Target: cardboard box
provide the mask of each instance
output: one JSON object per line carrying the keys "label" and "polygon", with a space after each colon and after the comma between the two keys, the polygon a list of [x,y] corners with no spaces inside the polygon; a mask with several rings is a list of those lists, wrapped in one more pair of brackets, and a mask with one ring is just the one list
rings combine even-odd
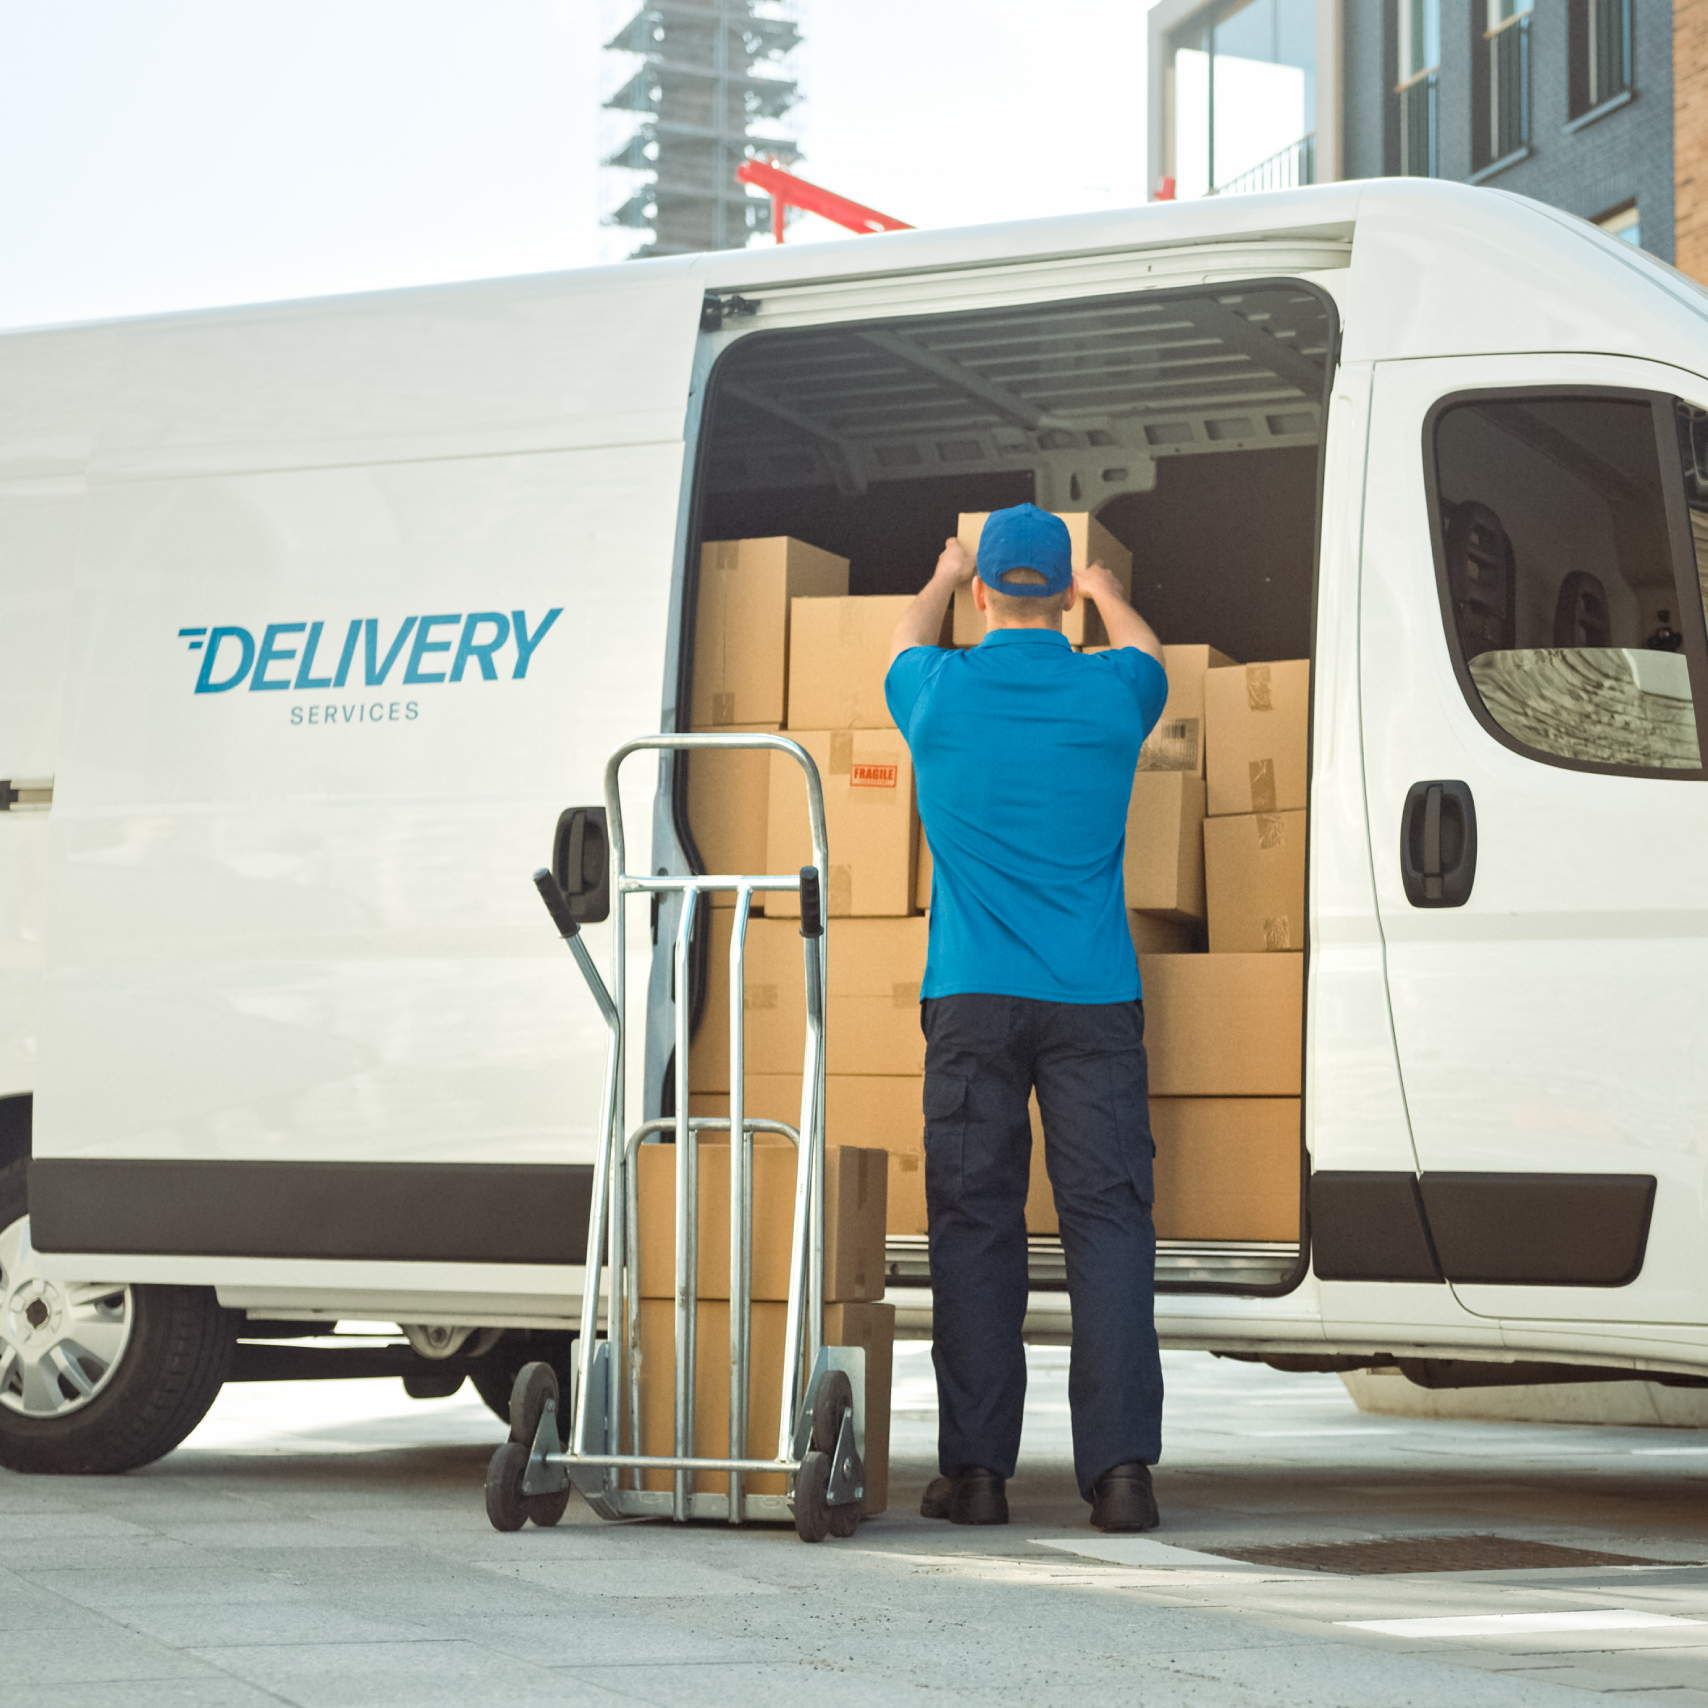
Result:
{"label": "cardboard box", "polygon": [[[1106,528],[1087,512],[1057,512],[1068,528],[1072,547],[1072,567],[1076,573],[1083,571],[1091,561],[1101,562],[1112,574],[1124,593],[1131,594],[1132,555]],[[1109,635],[1093,603],[1078,601],[1063,617],[1063,633],[1073,646],[1107,645]],[[956,593],[953,614],[953,645],[974,647],[984,638],[985,626],[970,585]],[[989,513],[964,513],[959,517],[958,538],[963,547],[976,557],[979,541]]]}
{"label": "cardboard box", "polygon": [[[920,1075],[925,1069],[919,1003],[927,950],[928,920],[917,917],[832,919],[829,926],[829,972],[826,996],[828,1071],[831,1075]],[[755,1074],[799,1074],[804,1059],[805,1011],[802,941],[796,920],[767,918],[749,923],[745,968],[745,1045],[748,1070]],[[707,1085],[695,1089],[727,1090],[727,1084]]]}
{"label": "cardboard box", "polygon": [[1307,748],[1309,700],[1309,660],[1209,669],[1204,676],[1204,700],[1207,740],[1207,813],[1213,816],[1299,811],[1307,807]]}
{"label": "cardboard box", "polygon": [[[900,732],[891,728],[847,731],[791,731],[790,736],[812,756],[818,768],[824,797],[830,866],[825,892],[829,916],[908,916],[913,910],[917,824],[911,754]],[[804,778],[797,762],[788,754],[771,755],[767,870],[778,873],[796,871],[812,861],[812,852]],[[799,917],[798,894],[771,891],[764,908],[770,916]]]}
{"label": "cardboard box", "polygon": [[[763,750],[699,751],[687,755],[689,822],[706,872],[716,874],[752,874],[766,871],[770,754]],[[780,726],[773,723],[710,730],[705,733],[777,733]],[[732,905],[732,897],[720,896],[722,905]]]}
{"label": "cardboard box", "polygon": [[[913,596],[865,596],[834,598],[802,598],[792,601],[787,728],[814,730],[895,727],[883,693],[895,626],[913,602]],[[938,645],[948,645],[951,623],[947,613]]]}
{"label": "cardboard box", "polygon": [[1192,921],[1154,915],[1128,909],[1127,921],[1135,952],[1138,956],[1193,953],[1198,926]]}
{"label": "cardboard box", "polygon": [[789,537],[706,542],[702,547],[695,625],[690,727],[696,730],[752,724],[782,725],[785,717],[790,600],[798,596],[841,596],[848,592],[848,561]]}
{"label": "cardboard box", "polygon": [[[828,1144],[920,1152],[923,1142],[923,1079],[921,1075],[860,1076],[828,1074],[826,1085],[826,1128]],[[747,1115],[798,1124],[800,1117],[801,1075],[748,1073],[746,1087]],[[691,1114],[728,1116],[727,1093],[694,1095],[689,1103]]]}
{"label": "cardboard box", "polygon": [[896,1235],[925,1236],[929,1230],[925,1190],[924,1154],[922,1145],[918,1150],[894,1150],[889,1153],[889,1173],[887,1207],[887,1232]]}
{"label": "cardboard box", "polygon": [[1141,748],[1138,768],[1142,771],[1181,771],[1196,777],[1204,777],[1206,743],[1205,730],[1204,681],[1209,669],[1234,667],[1234,661],[1207,645],[1164,645],[1165,668],[1168,679],[1168,695],[1159,721]]}
{"label": "cardboard box", "polygon": [[1134,778],[1127,817],[1123,868],[1126,908],[1182,920],[1196,920],[1205,917],[1204,822],[1205,785],[1199,778],[1180,771],[1139,771]]}
{"label": "cardboard box", "polygon": [[[827,1301],[872,1300],[883,1297],[887,1159],[882,1149],[827,1145],[825,1195],[825,1281]],[[796,1148],[783,1138],[760,1136],[753,1149],[751,1297],[756,1300],[787,1300],[796,1176]],[[648,1143],[637,1150],[639,1290],[644,1297],[672,1297],[675,1289],[675,1145]],[[703,1136],[698,1157],[697,1296],[705,1300],[729,1298],[729,1205],[731,1148],[726,1134]]]}
{"label": "cardboard box", "polygon": [[[703,903],[699,928],[707,933],[707,987],[700,1023],[692,1036],[690,1048],[690,1092],[728,1092],[729,1084],[730,1007],[728,978],[730,934],[734,917],[733,903],[719,906],[716,900],[708,910]],[[755,922],[750,920],[749,935]]]}
{"label": "cardboard box", "polygon": [[1212,954],[1294,951],[1304,948],[1306,888],[1306,815],[1304,811],[1208,818],[1203,827],[1209,915],[1209,947]]}
{"label": "cardboard box", "polygon": [[1295,1098],[1158,1098],[1150,1100],[1151,1125],[1156,1144],[1154,1220],[1159,1239],[1292,1241],[1299,1239],[1302,1160],[1299,1099]]}
{"label": "cardboard box", "polygon": [[928,914],[930,910],[934,877],[934,863],[930,848],[921,827],[917,839],[917,861],[915,895],[915,907],[921,914]]}
{"label": "cardboard box", "polygon": [[[824,1336],[826,1345],[863,1347],[866,1355],[863,1460],[866,1474],[864,1508],[868,1516],[886,1510],[895,1308],[887,1304],[845,1302],[825,1307]],[[674,1451],[675,1343],[674,1301],[667,1299],[640,1300],[641,1452],[663,1457]],[[706,1457],[725,1457],[729,1440],[729,1305],[721,1300],[700,1303],[697,1316],[692,1451]],[[776,1453],[780,1419],[786,1304],[754,1303],[749,1322],[748,1456],[771,1459]],[[744,1484],[751,1493],[784,1494],[787,1488],[783,1473],[755,1473]],[[727,1493],[728,1474],[697,1473],[691,1483],[695,1492]],[[646,1488],[669,1490],[672,1473],[651,1471],[642,1474]]]}
{"label": "cardboard box", "polygon": [[1153,1097],[1300,1097],[1303,1045],[1303,956],[1269,954],[1188,954],[1140,956],[1139,964],[1144,996],[1150,1091]]}

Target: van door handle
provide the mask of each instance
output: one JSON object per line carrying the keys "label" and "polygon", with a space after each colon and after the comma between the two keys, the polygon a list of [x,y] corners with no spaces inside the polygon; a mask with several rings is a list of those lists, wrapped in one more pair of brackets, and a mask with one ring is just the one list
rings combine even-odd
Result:
{"label": "van door handle", "polygon": [[1454,779],[1416,782],[1407,793],[1400,833],[1400,867],[1405,894],[1412,906],[1434,908],[1463,906],[1470,896],[1476,870],[1477,840],[1474,801],[1468,784]]}

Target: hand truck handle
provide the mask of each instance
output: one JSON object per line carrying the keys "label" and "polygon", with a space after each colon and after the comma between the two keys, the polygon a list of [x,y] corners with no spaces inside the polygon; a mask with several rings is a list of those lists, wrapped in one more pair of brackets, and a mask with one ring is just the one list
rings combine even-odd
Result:
{"label": "hand truck handle", "polygon": [[533,875],[533,881],[563,939],[568,943],[579,935],[580,928],[571,911],[569,902],[549,868],[540,868]]}
{"label": "hand truck handle", "polygon": [[800,868],[800,936],[805,939],[818,939],[823,934],[819,874],[816,867],[808,866]]}

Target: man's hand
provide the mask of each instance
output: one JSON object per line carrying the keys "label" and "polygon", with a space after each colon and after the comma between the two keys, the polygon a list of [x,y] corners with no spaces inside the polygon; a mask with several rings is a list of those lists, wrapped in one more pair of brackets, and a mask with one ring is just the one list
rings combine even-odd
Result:
{"label": "man's hand", "polygon": [[969,586],[976,574],[976,558],[966,550],[957,538],[949,538],[935,566],[933,580],[946,582],[954,592]]}
{"label": "man's hand", "polygon": [[1163,650],[1160,640],[1129,603],[1112,573],[1102,565],[1094,562],[1074,577],[1076,591],[1081,597],[1088,598],[1096,605],[1109,636],[1111,646],[1117,648],[1133,648],[1147,653],[1159,662],[1163,662]]}
{"label": "man's hand", "polygon": [[1074,573],[1075,590],[1079,598],[1092,600],[1102,611],[1106,605],[1116,603],[1125,604],[1126,600],[1112,573],[1099,562],[1093,562],[1083,571]]}
{"label": "man's hand", "polygon": [[898,621],[892,636],[891,662],[903,652],[918,646],[938,645],[955,592],[971,583],[975,573],[976,561],[955,538],[946,541],[930,580]]}

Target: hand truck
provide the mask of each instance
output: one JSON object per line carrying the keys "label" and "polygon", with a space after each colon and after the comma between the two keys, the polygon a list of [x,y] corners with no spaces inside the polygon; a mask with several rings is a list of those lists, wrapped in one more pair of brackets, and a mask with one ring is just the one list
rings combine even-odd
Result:
{"label": "hand truck", "polygon": [[[579,967],[609,1032],[599,1145],[593,1178],[568,1438],[560,1436],[558,1376],[546,1362],[524,1365],[511,1392],[510,1437],[490,1461],[486,1486],[487,1515],[499,1531],[560,1520],[573,1486],[602,1517],[792,1521],[805,1542],[853,1534],[861,1518],[863,1493],[864,1351],[823,1346],[824,1273],[825,943],[821,878],[829,867],[822,790],[816,764],[802,747],[784,736],[691,734],[642,737],[619,748],[607,763],[604,784],[614,903],[612,985],[607,989],[553,873],[539,870],[533,880]],[[804,770],[814,861],[795,875],[648,875],[628,872],[618,783],[622,761],[639,752],[718,749],[770,749],[790,755]],[[807,1022],[799,1126],[746,1116],[744,1104],[744,948],[753,895],[764,891],[799,891]],[[780,1135],[796,1145],[796,1165],[779,1430],[775,1458],[743,1457],[748,1440],[753,1138],[760,1131]],[[683,903],[675,940],[674,1117],[642,1121],[625,1136],[626,896],[680,894]],[[637,1197],[637,1149],[668,1134],[675,1144],[674,1441],[669,1455],[641,1453],[641,1355]],[[697,1302],[698,1145],[707,1131],[730,1134],[729,1454],[712,1458],[694,1453]],[[730,1093],[727,1119],[689,1115],[690,947],[701,899],[721,890],[735,892],[730,954]],[[751,1492],[743,1479],[765,1473],[786,1475],[788,1494]],[[696,1472],[727,1475],[727,1493],[692,1489]],[[671,1473],[669,1490],[644,1487],[648,1471]]]}

